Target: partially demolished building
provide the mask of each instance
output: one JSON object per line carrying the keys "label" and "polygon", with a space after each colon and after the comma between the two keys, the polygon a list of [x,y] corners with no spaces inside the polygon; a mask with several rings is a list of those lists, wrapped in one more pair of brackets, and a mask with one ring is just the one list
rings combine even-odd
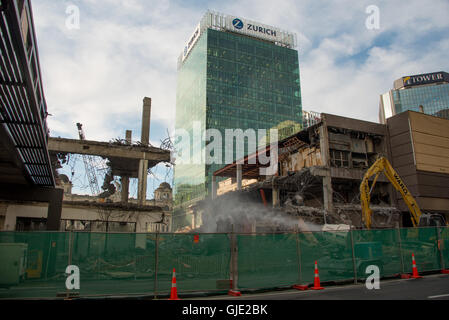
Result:
{"label": "partially demolished building", "polygon": [[[261,176],[259,170],[263,165],[256,161],[258,153],[249,155],[241,161],[235,162],[214,173],[214,177],[228,177],[229,179],[217,183],[213,180],[211,200],[201,202],[194,208],[196,226],[209,231],[228,231],[247,232],[280,230],[285,231],[297,228],[308,230],[322,230],[323,226],[332,225],[363,228],[359,192],[360,184],[367,169],[381,156],[387,157],[407,185],[423,211],[441,213],[449,217],[448,161],[449,153],[449,121],[412,111],[408,111],[391,118],[385,125],[328,114],[321,114],[321,121],[279,142],[278,147],[278,170],[275,176]],[[370,205],[373,210],[373,228],[392,228],[398,226],[411,226],[409,213],[400,195],[392,186],[385,176],[380,175],[373,190]],[[268,147],[257,152],[270,152]]]}
{"label": "partially demolished building", "polygon": [[[171,230],[172,191],[169,183],[163,183],[154,191],[155,199],[147,200],[147,182],[148,170],[161,162],[170,163],[170,150],[154,147],[149,142],[149,138],[151,114],[151,98],[143,98],[141,140],[133,143],[131,130],[126,130],[126,138],[122,141],[112,141],[108,142],[88,140],[84,139],[84,133],[80,134],[80,139],[73,139],[48,137],[48,151],[52,166],[55,171],[55,185],[62,195],[59,215],[54,217],[53,230],[66,231],[72,230],[81,231],[110,232],[167,232]],[[10,197],[0,197],[0,230],[17,231],[27,231],[48,230],[49,216],[46,204],[34,199],[15,199]],[[104,158],[108,168],[102,189],[105,191],[100,194],[97,182],[88,177],[88,181],[91,186],[95,184],[98,190],[90,196],[72,194],[70,179],[65,175],[57,175],[56,169],[62,168],[60,162],[64,163],[70,154],[79,154],[83,156],[98,156]],[[129,184],[131,178],[137,178],[137,199],[129,199]],[[86,174],[88,176],[88,165],[90,160],[85,160]],[[120,183],[113,183],[113,177],[120,177]],[[2,195],[14,193],[6,189]]]}
{"label": "partially demolished building", "polygon": [[[301,131],[279,142],[278,149],[278,173],[274,176],[261,176],[258,171],[262,165],[258,163],[252,165],[248,160],[257,155],[249,155],[241,165],[233,163],[214,173],[215,176],[231,177],[237,191],[217,197],[212,203],[213,211],[217,212],[218,208],[225,207],[228,211],[230,206],[223,206],[220,202],[233,201],[241,197],[247,198],[247,203],[251,202],[257,207],[256,211],[260,211],[262,207],[273,214],[261,214],[257,220],[239,229],[246,231],[269,230],[287,230],[301,225],[306,229],[304,223],[313,229],[312,224],[318,226],[326,224],[347,225],[362,227],[359,193],[359,186],[366,170],[380,156],[388,156],[387,129],[384,125],[322,113],[320,122]],[[399,212],[393,207],[390,186],[385,177],[380,177],[372,193],[375,227],[393,226],[399,222]],[[220,187],[231,189],[228,180],[219,184],[217,194],[223,193]],[[281,225],[270,223],[274,217],[283,217]],[[244,188],[245,181],[253,182]],[[236,219],[235,226],[240,219]]]}

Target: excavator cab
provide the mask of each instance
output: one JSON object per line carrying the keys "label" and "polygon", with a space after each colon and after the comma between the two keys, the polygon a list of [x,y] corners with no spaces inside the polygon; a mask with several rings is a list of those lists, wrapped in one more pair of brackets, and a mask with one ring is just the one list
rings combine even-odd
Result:
{"label": "excavator cab", "polygon": [[446,222],[444,216],[440,214],[434,213],[423,213],[420,217],[419,223],[418,227],[437,227],[446,226]]}

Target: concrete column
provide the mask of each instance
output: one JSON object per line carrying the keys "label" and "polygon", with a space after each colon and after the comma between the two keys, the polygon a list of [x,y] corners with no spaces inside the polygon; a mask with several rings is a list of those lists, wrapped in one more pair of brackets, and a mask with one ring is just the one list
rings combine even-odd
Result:
{"label": "concrete column", "polygon": [[143,100],[142,122],[141,135],[141,142],[144,144],[148,144],[149,142],[150,125],[151,115],[151,98],[145,97]]}
{"label": "concrete column", "polygon": [[242,190],[242,166],[241,164],[237,164],[236,167],[236,174],[237,186],[237,190]]}
{"label": "concrete column", "polygon": [[194,211],[190,214],[192,214],[192,229],[195,229],[196,227],[197,219],[196,212]]}
{"label": "concrete column", "polygon": [[216,176],[212,175],[212,179],[211,192],[211,196],[212,200],[216,199],[217,197],[217,189],[216,180]]}
{"label": "concrete column", "polygon": [[132,131],[130,130],[126,130],[126,138],[125,138],[128,144],[132,144]]}
{"label": "concrete column", "polygon": [[322,163],[326,168],[326,176],[323,177],[323,199],[324,209],[328,212],[333,212],[334,208],[333,207],[333,198],[332,181],[330,173],[330,162],[329,143],[327,126],[324,115],[322,119],[322,124],[319,129],[320,139],[320,151]]}
{"label": "concrete column", "polygon": [[251,233],[256,233],[257,231],[256,220],[253,220],[251,224]]}
{"label": "concrete column", "polygon": [[121,179],[121,202],[124,203],[128,203],[129,189],[129,177],[127,176],[122,176]]}
{"label": "concrete column", "polygon": [[146,198],[147,182],[148,161],[148,160],[141,159],[139,162],[138,181],[138,204],[141,205],[145,205]]}
{"label": "concrete column", "polygon": [[276,187],[273,182],[272,187],[272,202],[273,208],[279,206],[280,200],[280,196],[279,187]]}
{"label": "concrete column", "polygon": [[[129,176],[123,176],[125,175],[121,176],[121,202],[124,203],[128,203],[129,193]],[[126,130],[125,135],[126,138],[125,139],[127,143],[131,145],[132,143],[132,131],[130,130]]]}
{"label": "concrete column", "polygon": [[[138,183],[138,203],[141,205],[145,205],[146,197],[147,184],[147,180],[148,160],[141,159],[139,162]],[[141,134],[141,144],[148,144],[149,142],[150,123],[151,111],[151,98],[145,97],[143,100],[142,123]]]}
{"label": "concrete column", "polygon": [[63,192],[63,189],[55,188],[50,192],[47,219],[47,231],[59,231],[60,227],[60,223],[62,210]]}
{"label": "concrete column", "polygon": [[332,181],[330,176],[326,176],[324,177],[323,178],[323,193],[324,209],[328,212],[333,212],[333,198]]}

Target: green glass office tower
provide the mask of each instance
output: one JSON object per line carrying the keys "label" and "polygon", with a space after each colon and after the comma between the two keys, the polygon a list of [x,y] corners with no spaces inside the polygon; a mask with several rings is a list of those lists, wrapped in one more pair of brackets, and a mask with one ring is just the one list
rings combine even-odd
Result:
{"label": "green glass office tower", "polygon": [[[183,129],[193,137],[191,147],[192,154],[199,150],[204,150],[206,143],[200,139],[195,139],[193,126],[201,127],[201,130],[216,129],[225,137],[225,129],[269,129],[274,127],[283,128],[279,133],[280,138],[300,129],[302,116],[298,54],[295,48],[295,35],[275,28],[235,17],[207,12],[187,44],[178,62],[178,71],[176,113],[176,130]],[[211,176],[213,172],[221,168],[225,164],[209,164],[195,162],[188,164],[176,164],[174,175],[175,206],[189,203],[205,197],[210,187]],[[247,146],[243,154],[247,155]]]}
{"label": "green glass office tower", "polygon": [[449,119],[449,74],[442,71],[433,73],[423,74],[403,77],[394,81],[394,89],[380,96],[379,113],[379,121],[386,124],[386,119],[396,114],[409,110],[420,112],[439,117]]}

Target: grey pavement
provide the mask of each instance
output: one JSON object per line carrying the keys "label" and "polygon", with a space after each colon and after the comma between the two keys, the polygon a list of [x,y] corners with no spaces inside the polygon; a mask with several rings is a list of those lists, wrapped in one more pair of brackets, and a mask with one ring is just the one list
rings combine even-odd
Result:
{"label": "grey pavement", "polygon": [[376,289],[368,290],[364,283],[339,286],[331,286],[327,287],[323,290],[312,290],[300,291],[291,289],[280,291],[250,294],[243,294],[239,297],[225,296],[226,295],[203,298],[192,298],[195,300],[449,300],[449,275],[443,274],[438,274],[434,275],[427,275],[420,279],[397,279],[380,281],[380,289]]}

